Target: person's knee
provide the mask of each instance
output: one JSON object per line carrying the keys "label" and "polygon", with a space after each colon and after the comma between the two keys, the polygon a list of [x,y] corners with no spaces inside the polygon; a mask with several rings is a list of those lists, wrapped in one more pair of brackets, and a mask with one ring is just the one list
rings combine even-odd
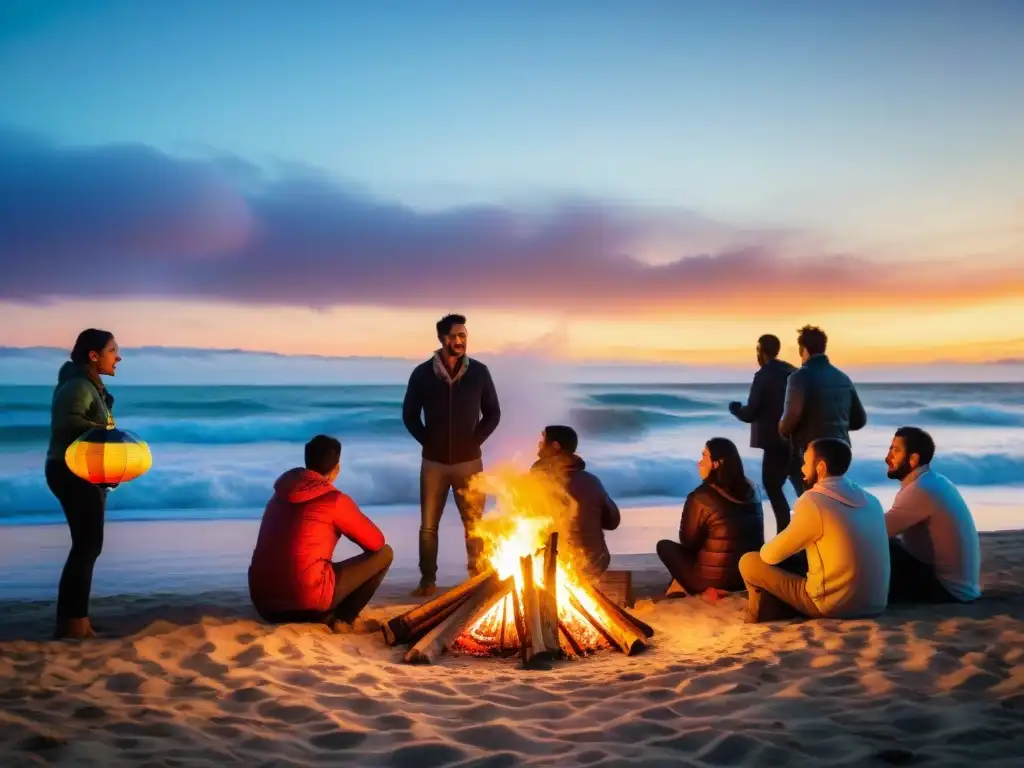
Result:
{"label": "person's knee", "polygon": [[749,583],[751,579],[763,567],[763,562],[758,552],[748,552],[740,557],[738,564],[738,569],[743,580]]}
{"label": "person's knee", "polygon": [[673,549],[674,542],[670,540],[659,540],[656,545],[656,552],[659,558],[663,561],[669,556]]}
{"label": "person's knee", "polygon": [[388,567],[392,564],[394,557],[394,553],[392,547],[385,543],[375,554],[377,560],[381,563],[382,567]]}

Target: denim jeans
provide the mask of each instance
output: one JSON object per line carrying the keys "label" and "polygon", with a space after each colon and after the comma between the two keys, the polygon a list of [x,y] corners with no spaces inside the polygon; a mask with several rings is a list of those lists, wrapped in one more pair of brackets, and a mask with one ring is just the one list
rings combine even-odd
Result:
{"label": "denim jeans", "polygon": [[421,585],[433,584],[436,580],[438,547],[438,528],[450,491],[454,491],[456,505],[464,526],[468,568],[471,573],[477,573],[484,542],[474,534],[475,523],[482,517],[485,498],[484,494],[474,492],[469,490],[469,479],[483,470],[482,459],[450,465],[424,459],[421,466],[420,481],[421,524],[419,535],[419,565],[421,573]]}

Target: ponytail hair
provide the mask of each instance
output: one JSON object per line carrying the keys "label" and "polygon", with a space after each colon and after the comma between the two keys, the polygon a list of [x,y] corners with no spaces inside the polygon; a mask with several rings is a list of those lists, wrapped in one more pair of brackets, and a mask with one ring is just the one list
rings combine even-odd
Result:
{"label": "ponytail hair", "polygon": [[94,352],[100,353],[114,337],[111,332],[93,328],[88,328],[79,334],[70,355],[71,362],[83,367],[89,363],[89,353]]}

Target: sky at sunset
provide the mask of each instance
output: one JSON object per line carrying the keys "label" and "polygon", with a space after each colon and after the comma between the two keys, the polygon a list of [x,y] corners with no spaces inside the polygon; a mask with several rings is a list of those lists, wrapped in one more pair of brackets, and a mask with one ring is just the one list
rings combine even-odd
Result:
{"label": "sky at sunset", "polygon": [[433,322],[449,310],[469,315],[471,354],[539,347],[573,361],[651,362],[749,368],[757,335],[776,332],[794,360],[796,328],[809,322],[826,328],[831,356],[846,366],[993,364],[1024,358],[1024,3],[928,1],[836,3],[794,2],[453,2],[15,2],[0,6],[0,346],[68,346],[86,325],[113,329],[123,347],[161,346],[251,350],[303,355],[423,357],[435,344]]}

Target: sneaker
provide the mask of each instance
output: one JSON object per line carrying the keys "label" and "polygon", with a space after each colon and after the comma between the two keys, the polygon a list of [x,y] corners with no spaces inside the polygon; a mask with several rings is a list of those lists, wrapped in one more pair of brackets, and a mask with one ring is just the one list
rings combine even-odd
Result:
{"label": "sneaker", "polygon": [[411,594],[416,597],[428,597],[433,596],[436,592],[436,585],[432,582],[427,584],[420,584]]}

